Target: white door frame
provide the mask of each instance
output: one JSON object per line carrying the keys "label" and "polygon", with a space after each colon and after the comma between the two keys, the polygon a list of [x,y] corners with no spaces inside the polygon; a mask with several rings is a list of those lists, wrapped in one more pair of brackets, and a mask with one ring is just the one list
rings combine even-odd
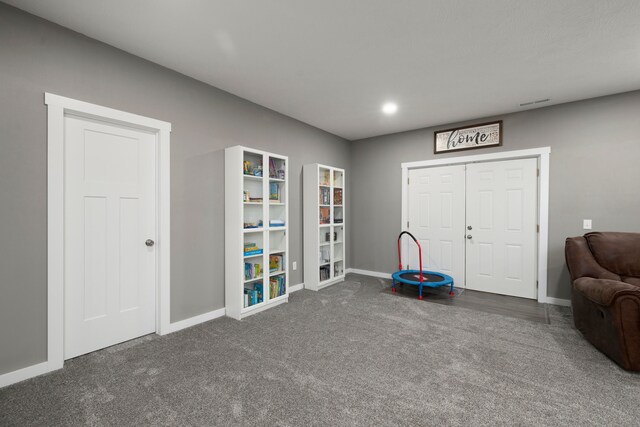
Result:
{"label": "white door frame", "polygon": [[414,169],[439,166],[493,161],[532,158],[538,159],[540,171],[538,185],[538,221],[540,227],[538,237],[537,276],[538,283],[537,298],[538,302],[543,303],[548,302],[547,291],[548,238],[549,177],[549,170],[550,146],[538,148],[500,152],[476,155],[453,157],[421,161],[407,162],[401,163],[402,177],[401,230],[405,230],[408,219],[408,174],[410,169]]}
{"label": "white door frame", "polygon": [[64,359],[64,221],[65,214],[64,207],[64,117],[69,114],[115,124],[124,125],[155,133],[156,137],[156,210],[157,214],[156,275],[156,332],[161,335],[169,332],[170,314],[170,141],[171,123],[161,121],[48,93],[44,93],[47,107],[48,132],[47,147],[47,283],[47,359],[48,371],[52,371],[63,367]]}

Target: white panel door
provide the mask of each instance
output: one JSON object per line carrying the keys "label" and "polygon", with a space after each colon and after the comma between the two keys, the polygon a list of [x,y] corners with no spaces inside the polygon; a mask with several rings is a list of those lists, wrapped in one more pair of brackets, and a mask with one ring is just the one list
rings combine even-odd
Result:
{"label": "white panel door", "polygon": [[[453,277],[455,286],[462,287],[465,282],[465,246],[464,237],[465,215],[465,165],[448,166],[410,170],[409,175],[408,200],[409,223],[408,231],[414,235],[422,247],[423,269],[445,273]],[[409,250],[403,250],[405,267],[408,259],[410,269],[419,269],[417,247],[412,241],[403,246]]]}
{"label": "white panel door", "polygon": [[515,160],[467,164],[466,198],[467,226],[467,256],[466,287],[470,289],[528,298],[536,298],[536,262],[537,222],[536,218],[537,194],[537,159],[522,159]]}
{"label": "white panel door", "polygon": [[147,334],[155,331],[155,285],[156,263],[154,246],[144,244],[147,239],[155,240],[156,221],[155,180],[156,169],[155,148],[155,136],[142,131],[77,117],[65,117],[65,344],[65,359],[71,358]]}

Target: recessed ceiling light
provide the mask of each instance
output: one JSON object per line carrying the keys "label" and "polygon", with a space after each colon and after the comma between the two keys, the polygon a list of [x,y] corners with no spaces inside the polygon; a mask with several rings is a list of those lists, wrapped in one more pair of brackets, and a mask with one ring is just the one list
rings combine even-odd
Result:
{"label": "recessed ceiling light", "polygon": [[385,114],[390,115],[395,114],[398,108],[397,104],[396,104],[392,102],[387,102],[382,106],[382,110]]}

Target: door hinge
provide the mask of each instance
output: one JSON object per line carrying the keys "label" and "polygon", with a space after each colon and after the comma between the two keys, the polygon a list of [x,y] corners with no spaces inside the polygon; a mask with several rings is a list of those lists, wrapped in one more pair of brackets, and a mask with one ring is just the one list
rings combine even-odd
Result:
{"label": "door hinge", "polygon": [[409,221],[407,221],[407,228],[409,228]]}
{"label": "door hinge", "polygon": [[540,226],[539,223],[536,227],[537,231],[538,234],[540,231]]}
{"label": "door hinge", "polygon": [[539,286],[539,282],[537,281],[536,281],[536,288],[537,290]]}
{"label": "door hinge", "polygon": [[408,177],[407,179],[407,183],[409,186],[410,182],[410,177]]}
{"label": "door hinge", "polygon": [[539,178],[540,174],[540,169],[537,169],[537,175]]}

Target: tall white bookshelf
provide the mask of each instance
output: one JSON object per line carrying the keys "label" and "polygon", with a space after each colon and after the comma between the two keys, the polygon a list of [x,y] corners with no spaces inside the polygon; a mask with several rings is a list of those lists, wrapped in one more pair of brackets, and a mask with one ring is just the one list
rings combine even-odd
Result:
{"label": "tall white bookshelf", "polygon": [[289,225],[288,192],[288,157],[241,146],[236,146],[225,149],[225,300],[227,316],[240,320],[247,316],[288,301],[289,289],[289,273],[288,264],[289,246],[287,233]]}
{"label": "tall white bookshelf", "polygon": [[345,276],[346,232],[346,209],[345,204],[346,196],[345,185],[346,181],[344,169],[318,164],[304,165],[303,172],[304,248],[304,278],[305,288],[316,291],[333,284],[343,281]]}

